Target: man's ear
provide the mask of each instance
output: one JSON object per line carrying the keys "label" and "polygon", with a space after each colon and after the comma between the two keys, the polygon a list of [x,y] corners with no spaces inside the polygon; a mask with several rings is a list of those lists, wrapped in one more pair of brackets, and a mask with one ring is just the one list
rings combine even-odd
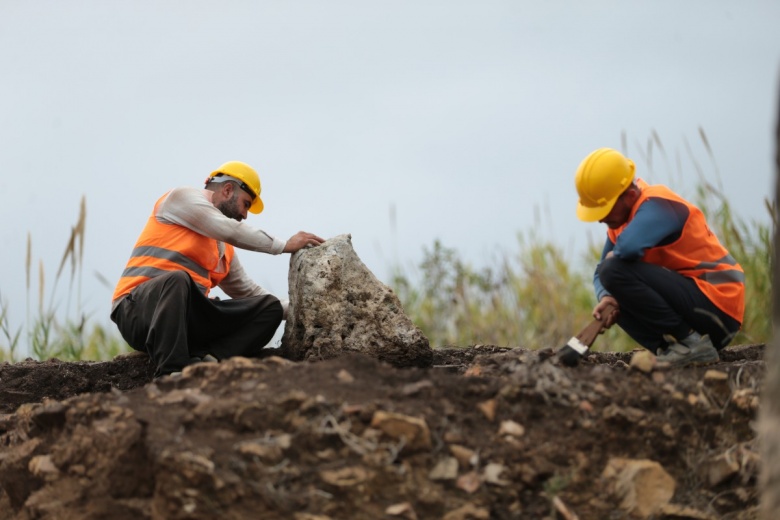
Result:
{"label": "man's ear", "polygon": [[641,193],[639,187],[635,185],[633,185],[630,189],[631,202],[632,204],[637,201]]}

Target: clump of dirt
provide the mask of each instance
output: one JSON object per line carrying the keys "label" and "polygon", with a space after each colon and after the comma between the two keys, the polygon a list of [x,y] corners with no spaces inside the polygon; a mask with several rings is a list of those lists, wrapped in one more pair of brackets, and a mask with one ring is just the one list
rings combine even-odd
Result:
{"label": "clump of dirt", "polygon": [[[187,367],[182,376],[152,380],[152,367],[144,356],[124,356],[108,362],[26,362],[0,365],[0,520],[83,518],[162,518],[171,519],[252,518],[311,520],[340,519],[470,519],[549,518],[614,519],[627,517],[741,519],[756,518],[758,461],[753,430],[764,372],[763,345],[744,345],[723,350],[721,363],[669,370],[631,368],[631,354],[593,353],[575,368],[561,366],[551,352],[488,346],[435,349],[433,368],[398,369],[366,356],[350,355],[320,362],[293,362],[276,356],[258,360],[239,358]],[[642,488],[630,495],[630,474],[611,476],[605,470],[614,461],[654,462],[665,473],[667,498],[646,507]]]}

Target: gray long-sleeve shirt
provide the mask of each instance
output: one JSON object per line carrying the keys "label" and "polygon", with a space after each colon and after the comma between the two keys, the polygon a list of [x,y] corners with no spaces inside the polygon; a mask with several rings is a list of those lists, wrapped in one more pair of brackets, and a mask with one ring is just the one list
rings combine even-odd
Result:
{"label": "gray long-sleeve shirt", "polygon": [[[287,242],[264,231],[227,217],[212,204],[213,193],[208,190],[189,187],[179,187],[170,191],[157,207],[154,217],[161,223],[180,225],[204,236],[217,240],[220,256],[220,269],[226,269],[224,262],[224,243],[230,244],[237,248],[276,255],[282,253]],[[230,298],[242,298],[270,293],[253,281],[248,275],[238,259],[238,255],[234,253],[228,274],[218,286]],[[281,299],[286,318],[288,304],[288,299]]]}

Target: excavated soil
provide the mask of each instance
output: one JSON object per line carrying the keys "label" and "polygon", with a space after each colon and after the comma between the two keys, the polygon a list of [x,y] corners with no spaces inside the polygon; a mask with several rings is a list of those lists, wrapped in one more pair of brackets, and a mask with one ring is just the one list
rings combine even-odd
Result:
{"label": "excavated soil", "polygon": [[[189,366],[182,376],[152,380],[147,357],[128,355],[106,362],[27,361],[0,365],[0,520],[21,519],[430,519],[618,519],[635,517],[689,519],[756,519],[758,459],[753,430],[764,372],[763,345],[743,345],[724,349],[721,362],[705,366],[643,371],[629,365],[632,354],[593,353],[575,368],[563,367],[551,352],[481,346],[435,350],[433,368],[398,369],[367,356],[351,355],[318,362],[293,362],[276,356],[257,360],[241,358]],[[613,479],[605,470],[617,458],[656,462],[673,479],[667,500],[652,494],[658,486],[638,478]],[[647,514],[647,500],[659,504]]]}

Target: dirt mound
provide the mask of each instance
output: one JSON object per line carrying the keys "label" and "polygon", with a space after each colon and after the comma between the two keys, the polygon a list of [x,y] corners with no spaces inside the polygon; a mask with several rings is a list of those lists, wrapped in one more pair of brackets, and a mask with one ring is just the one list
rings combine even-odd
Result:
{"label": "dirt mound", "polygon": [[404,519],[572,518],[591,519],[627,518],[630,511],[641,517],[648,490],[626,470],[615,476],[604,470],[625,459],[644,471],[651,460],[663,475],[669,500],[654,499],[653,518],[756,518],[758,462],[751,423],[755,419],[764,369],[762,344],[726,348],[721,362],[702,367],[646,372],[629,367],[631,354],[594,353],[576,368],[561,367],[551,353],[484,346],[434,350],[434,368],[397,369],[368,357],[352,355],[326,361],[295,363],[275,356],[258,360],[239,359],[189,366],[182,376],[151,381],[152,370],[145,357],[129,356],[106,362],[27,362],[0,365],[0,519],[133,518]]}

